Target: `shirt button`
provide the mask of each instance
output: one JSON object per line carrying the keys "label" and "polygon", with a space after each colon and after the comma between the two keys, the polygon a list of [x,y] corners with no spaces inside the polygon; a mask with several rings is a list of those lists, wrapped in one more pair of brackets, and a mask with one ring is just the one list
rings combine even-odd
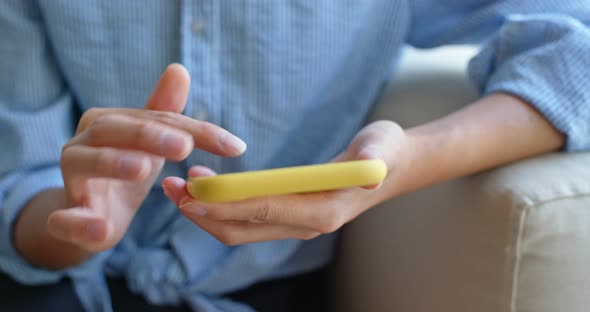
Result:
{"label": "shirt button", "polygon": [[200,106],[196,108],[195,107],[194,113],[193,111],[192,117],[197,120],[206,121],[208,117],[207,111],[205,107],[201,106]]}
{"label": "shirt button", "polygon": [[204,21],[202,20],[196,20],[192,22],[191,28],[194,33],[202,33],[204,30],[206,25]]}

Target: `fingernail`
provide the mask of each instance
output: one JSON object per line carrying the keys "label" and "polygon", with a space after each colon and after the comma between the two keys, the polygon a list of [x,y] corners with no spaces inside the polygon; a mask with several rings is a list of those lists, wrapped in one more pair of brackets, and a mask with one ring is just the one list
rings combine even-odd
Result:
{"label": "fingernail", "polygon": [[241,154],[245,151],[247,147],[246,143],[237,137],[229,133],[228,133],[222,137],[221,142],[222,145],[224,149],[234,154]]}
{"label": "fingernail", "polygon": [[161,138],[161,143],[164,149],[166,149],[167,155],[168,153],[175,154],[179,154],[183,152],[185,150],[186,146],[186,140],[182,137],[179,135],[171,133],[164,133]]}
{"label": "fingernail", "polygon": [[180,207],[182,209],[191,213],[196,214],[201,216],[205,216],[207,213],[207,212],[203,207],[190,202],[186,202],[188,203],[181,204]]}
{"label": "fingernail", "polygon": [[381,187],[382,183],[382,182],[379,183],[374,185],[364,186],[363,188],[367,189],[368,190],[376,190]]}
{"label": "fingernail", "polygon": [[170,197],[170,192],[167,186],[163,185],[162,186],[164,194],[168,197]]}
{"label": "fingernail", "polygon": [[91,241],[99,241],[103,239],[104,233],[104,226],[98,223],[94,222],[90,222],[90,223],[86,225],[85,232],[86,239],[90,240]]}

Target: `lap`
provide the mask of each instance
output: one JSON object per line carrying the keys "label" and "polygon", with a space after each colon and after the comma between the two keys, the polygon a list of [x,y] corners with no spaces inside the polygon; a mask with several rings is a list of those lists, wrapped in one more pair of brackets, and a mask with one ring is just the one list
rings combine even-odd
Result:
{"label": "lap", "polygon": [[[258,283],[248,288],[226,295],[231,299],[248,304],[260,312],[271,311],[328,311],[328,275],[327,268],[317,271],[296,276]],[[83,311],[82,306],[76,295],[71,282],[67,280],[63,280],[55,284],[39,286],[22,285],[5,276],[0,274],[0,311],[38,312],[49,311]],[[124,279],[109,279],[108,283],[113,305],[115,311],[137,311],[172,312],[190,311],[189,306],[162,307],[149,304],[141,296],[131,293],[127,288]]]}
{"label": "lap", "polygon": [[65,311],[80,312],[84,311],[80,302],[76,296],[72,284],[66,281],[61,281],[55,284],[38,286],[31,286],[19,284],[6,276],[0,274],[0,295],[2,299],[0,301],[0,311],[13,312],[11,311],[26,312],[51,311]]}

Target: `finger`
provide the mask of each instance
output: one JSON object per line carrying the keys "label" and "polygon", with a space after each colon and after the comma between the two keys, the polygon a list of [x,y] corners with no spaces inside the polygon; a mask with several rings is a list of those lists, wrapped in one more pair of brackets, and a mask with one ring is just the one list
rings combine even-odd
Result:
{"label": "finger", "polygon": [[189,214],[202,216],[212,220],[223,221],[247,221],[253,223],[277,224],[305,228],[322,233],[330,233],[338,229],[348,220],[348,207],[341,207],[342,203],[349,205],[361,206],[353,201],[360,196],[349,198],[339,198],[348,192],[345,190],[332,192],[322,192],[302,194],[295,194],[257,198],[225,203],[207,203],[194,199],[189,196],[182,198],[179,203],[180,210]]}
{"label": "finger", "polygon": [[[165,195],[178,206],[181,199],[189,195],[186,189],[186,182],[184,179],[177,177],[167,177],[162,181],[162,185]],[[215,174],[215,172],[209,168],[202,166],[194,166],[189,169],[188,174],[189,177],[210,176]]]}
{"label": "finger", "polygon": [[211,169],[207,167],[203,166],[194,166],[189,169],[188,174],[189,177],[199,177],[212,176],[217,174]]}
{"label": "finger", "polygon": [[343,161],[350,160],[349,157],[346,152],[342,152],[337,155],[330,160],[328,161],[331,162],[339,162]]}
{"label": "finger", "polygon": [[198,215],[185,214],[191,221],[225,244],[232,246],[250,243],[286,239],[301,239],[308,240],[317,237],[320,233],[307,229],[283,225],[258,224],[238,221],[221,221],[211,220]]}
{"label": "finger", "polygon": [[80,133],[84,131],[99,119],[107,115],[122,115],[142,120],[157,122],[187,132],[192,136],[195,147],[222,156],[237,156],[242,154],[246,149],[246,145],[243,141],[226,130],[220,127],[210,123],[192,119],[186,116],[175,113],[159,111],[152,111],[132,109],[91,109],[84,114],[79,123],[76,133]]}
{"label": "finger", "polygon": [[93,147],[77,144],[65,147],[62,153],[61,168],[65,176],[72,174],[78,177],[92,178],[94,177],[113,178],[127,180],[143,180],[148,176],[151,170],[151,163],[147,155],[132,151],[121,150],[105,147]]}
{"label": "finger", "polygon": [[178,161],[187,157],[192,150],[193,145],[193,141],[190,135],[184,131],[178,129],[155,121],[143,120],[138,118],[116,114],[107,114],[98,118],[83,132],[71,140],[69,144],[81,144],[99,147],[109,147],[140,151]]}
{"label": "finger", "polygon": [[162,180],[162,185],[165,195],[173,202],[177,205],[179,204],[180,200],[186,196],[188,196],[188,192],[186,190],[186,181],[181,178],[177,177],[167,177]]}
{"label": "finger", "polygon": [[114,231],[113,225],[105,219],[87,208],[76,207],[53,212],[48,218],[47,227],[49,233],[57,238],[77,245],[90,251],[95,251],[102,250],[103,245],[108,244],[109,238]]}
{"label": "finger", "polygon": [[146,104],[145,109],[151,110],[166,111],[180,113],[184,110],[186,103],[190,87],[190,77],[185,67],[180,64],[175,63],[169,65],[164,72]]}

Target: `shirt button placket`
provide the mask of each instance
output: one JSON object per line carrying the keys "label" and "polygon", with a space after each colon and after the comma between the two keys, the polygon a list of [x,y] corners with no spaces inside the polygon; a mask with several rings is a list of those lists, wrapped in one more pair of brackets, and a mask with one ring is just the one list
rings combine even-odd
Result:
{"label": "shirt button placket", "polygon": [[[190,50],[191,74],[192,85],[191,90],[191,98],[189,116],[197,120],[206,121],[216,124],[221,124],[220,108],[216,106],[218,100],[216,97],[218,84],[216,71],[218,67],[216,62],[218,61],[215,49],[216,45],[214,38],[219,29],[218,28],[219,9],[217,1],[202,0],[202,1],[191,2],[191,19],[187,30],[191,33],[192,41]],[[194,164],[202,164],[210,167],[217,172],[221,169],[221,160],[212,154],[197,150],[191,155],[190,162]]]}
{"label": "shirt button placket", "polygon": [[198,102],[195,107],[193,107],[192,119],[193,118],[197,120],[206,121],[207,121],[208,117],[207,108],[205,105],[199,103]]}
{"label": "shirt button placket", "polygon": [[192,94],[192,107],[191,117],[200,120],[208,120],[212,122],[216,122],[215,117],[209,106],[212,105],[212,91],[213,87],[211,66],[213,61],[210,51],[211,45],[212,28],[207,27],[208,19],[212,18],[210,2],[206,1],[195,2],[192,8],[192,20],[190,28],[194,38],[192,46],[191,61],[195,65],[192,69],[192,79],[193,83]]}
{"label": "shirt button placket", "polygon": [[193,21],[191,25],[191,29],[193,33],[198,35],[203,33],[206,27],[206,24],[204,20],[200,19],[197,19]]}

